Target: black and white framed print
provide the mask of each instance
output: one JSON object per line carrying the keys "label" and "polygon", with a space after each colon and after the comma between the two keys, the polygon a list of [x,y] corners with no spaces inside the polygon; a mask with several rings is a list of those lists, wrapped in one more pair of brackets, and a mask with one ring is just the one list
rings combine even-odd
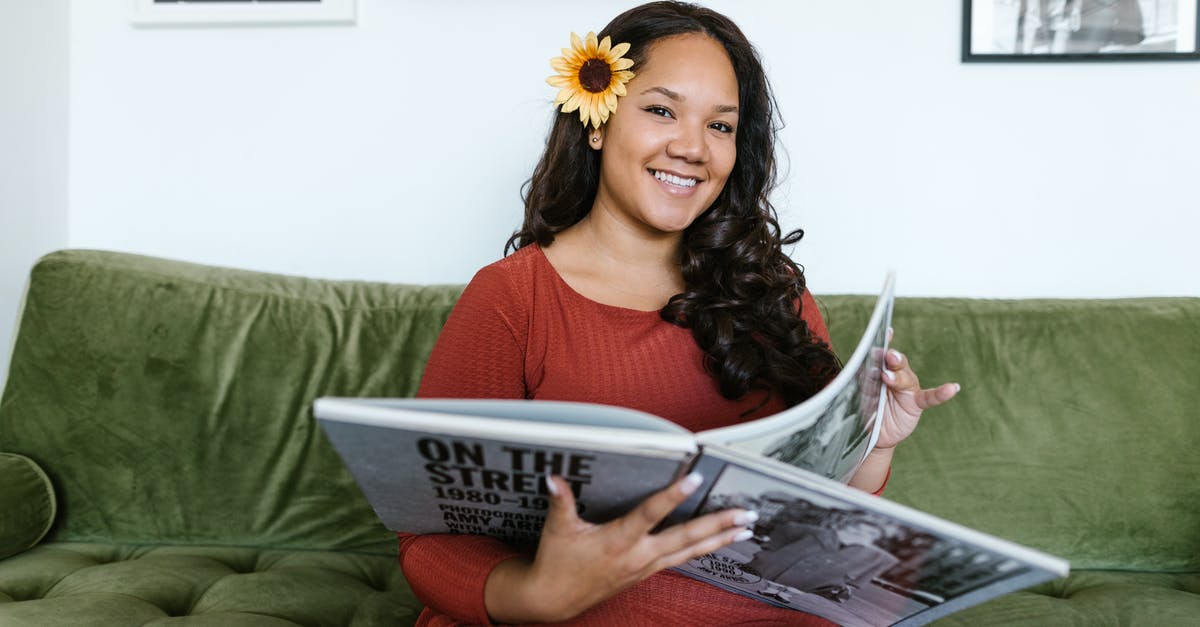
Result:
{"label": "black and white framed print", "polygon": [[1090,61],[1113,60],[1200,60],[1197,42],[1199,0],[964,0],[962,61]]}
{"label": "black and white framed print", "polygon": [[204,25],[276,25],[299,24],[354,24],[356,20],[355,0],[134,0],[134,7],[131,21],[137,26]]}

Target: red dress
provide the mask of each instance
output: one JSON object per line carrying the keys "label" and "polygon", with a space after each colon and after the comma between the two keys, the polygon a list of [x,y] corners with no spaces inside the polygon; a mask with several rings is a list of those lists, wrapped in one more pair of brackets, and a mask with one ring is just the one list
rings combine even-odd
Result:
{"label": "red dress", "polygon": [[[440,334],[423,376],[419,396],[447,398],[522,398],[595,402],[631,407],[667,418],[696,432],[775,413],[785,408],[776,396],[750,416],[740,417],[763,400],[753,393],[737,402],[722,398],[714,378],[703,370],[702,353],[688,330],[664,322],[657,311],[645,312],[596,303],[574,291],[556,272],[538,246],[532,244],[479,271],[467,287]],[[499,562],[521,554],[498,540],[462,535],[401,535],[400,562],[414,593],[427,605],[417,625],[490,624],[484,602],[484,583]],[[586,611],[571,622],[578,625],[777,624],[830,625],[817,617],[768,605],[665,570]],[[828,341],[827,329],[811,295],[804,293],[800,311],[815,336]]]}

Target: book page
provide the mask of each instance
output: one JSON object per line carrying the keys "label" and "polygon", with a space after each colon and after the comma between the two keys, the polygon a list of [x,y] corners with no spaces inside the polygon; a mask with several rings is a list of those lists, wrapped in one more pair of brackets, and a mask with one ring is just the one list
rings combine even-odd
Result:
{"label": "book page", "polygon": [[889,274],[865,331],[853,354],[833,381],[813,397],[776,415],[751,422],[703,432],[696,437],[699,442],[727,445],[749,453],[769,457],[842,482],[848,481],[874,445],[878,437],[879,419],[886,392],[880,377],[884,364],[894,297],[894,276]]}
{"label": "book page", "polygon": [[955,533],[949,523],[925,525],[931,517],[816,477],[802,478],[796,470],[773,473],[769,463],[748,467],[718,451],[728,463],[708,488],[697,515],[733,507],[750,509],[760,513],[752,538],[692,560],[678,568],[680,572],[771,604],[816,614],[843,625],[886,625],[908,620],[914,625],[1012,590],[1065,574],[1066,563],[996,539],[980,542],[979,532]]}

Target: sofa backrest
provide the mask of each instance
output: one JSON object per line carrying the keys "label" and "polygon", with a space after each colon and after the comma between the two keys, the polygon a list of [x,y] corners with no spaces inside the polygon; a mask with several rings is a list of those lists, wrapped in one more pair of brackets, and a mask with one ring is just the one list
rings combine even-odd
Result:
{"label": "sofa backrest", "polygon": [[[900,298],[894,309],[895,347],[907,354],[926,387],[951,380],[962,383],[961,395],[948,404],[926,413],[915,434],[898,449],[886,497],[987,532],[1070,559],[1074,568],[1192,572],[1200,571],[1200,298],[1012,300]],[[869,298],[826,298],[834,344],[849,349],[868,314]]]}
{"label": "sofa backrest", "polygon": [[0,410],[0,450],[25,454],[38,462],[50,475],[59,495],[60,513],[53,540],[211,544],[352,549],[395,553],[395,537],[381,526],[311,416],[311,401],[320,395],[405,396],[415,393],[425,359],[462,286],[412,286],[314,280],[218,268],[110,252],[64,251],[47,255],[33,269]]}

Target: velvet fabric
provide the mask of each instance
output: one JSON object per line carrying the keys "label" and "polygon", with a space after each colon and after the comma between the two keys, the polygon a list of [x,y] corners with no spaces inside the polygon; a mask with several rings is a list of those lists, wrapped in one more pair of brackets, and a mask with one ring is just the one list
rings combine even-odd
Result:
{"label": "velvet fabric", "polygon": [[27,457],[10,453],[0,453],[0,560],[28,549],[37,544],[49,530],[56,516],[56,500],[50,480],[35,462]]}
{"label": "velvet fabric", "polygon": [[[397,566],[395,536],[382,527],[310,416],[316,396],[406,396],[414,393],[430,349],[462,286],[414,286],[304,279],[95,251],[62,251],[45,257],[33,271],[0,406],[0,450],[22,455],[40,465],[53,484],[60,508],[53,530],[38,546],[0,561],[0,625],[404,625],[421,610]],[[1200,614],[1200,491],[1195,450],[1199,449],[1200,299],[1064,300],[988,300],[901,298],[896,302],[894,346],[907,353],[927,385],[955,379],[963,384],[959,399],[926,415],[915,435],[898,450],[886,498],[1070,559],[1075,570],[1069,578],[974,607],[943,621],[946,625],[1066,624],[1179,624]],[[835,347],[846,355],[866,322],[871,296],[819,296]]]}

